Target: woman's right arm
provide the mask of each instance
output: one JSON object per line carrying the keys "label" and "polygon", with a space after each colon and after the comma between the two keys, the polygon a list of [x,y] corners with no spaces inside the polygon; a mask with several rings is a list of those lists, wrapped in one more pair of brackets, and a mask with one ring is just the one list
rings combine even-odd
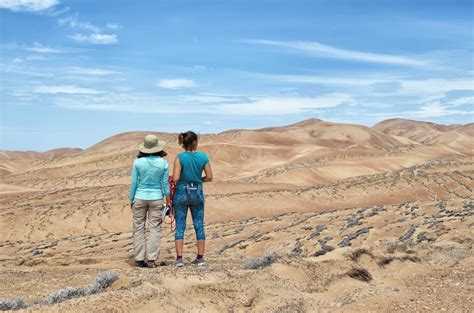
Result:
{"label": "woman's right arm", "polygon": [[176,184],[179,181],[180,177],[181,169],[181,165],[178,156],[177,156],[174,162],[173,175],[173,180]]}
{"label": "woman's right arm", "polygon": [[165,159],[165,164],[162,176],[161,181],[162,190],[166,200],[166,204],[167,206],[171,206],[170,191],[170,187],[168,179],[169,174],[169,170],[168,163]]}
{"label": "woman's right arm", "polygon": [[132,169],[131,181],[130,192],[130,205],[132,206],[133,204],[136,191],[138,182],[138,169],[136,163],[134,162]]}

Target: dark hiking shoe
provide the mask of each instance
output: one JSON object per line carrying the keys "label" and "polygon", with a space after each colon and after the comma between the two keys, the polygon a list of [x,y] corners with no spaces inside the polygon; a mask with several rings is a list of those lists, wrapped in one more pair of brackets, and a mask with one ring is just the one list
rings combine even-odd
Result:
{"label": "dark hiking shoe", "polygon": [[176,259],[175,264],[176,267],[182,267],[184,266],[184,262],[183,259]]}
{"label": "dark hiking shoe", "polygon": [[155,268],[156,266],[156,265],[155,261],[147,261],[147,267],[150,268]]}
{"label": "dark hiking shoe", "polygon": [[197,257],[191,264],[198,266],[202,266],[206,264],[205,260],[204,259],[204,258],[197,259]]}
{"label": "dark hiking shoe", "polygon": [[144,261],[135,261],[134,266],[137,267],[143,268],[148,266],[147,265]]}

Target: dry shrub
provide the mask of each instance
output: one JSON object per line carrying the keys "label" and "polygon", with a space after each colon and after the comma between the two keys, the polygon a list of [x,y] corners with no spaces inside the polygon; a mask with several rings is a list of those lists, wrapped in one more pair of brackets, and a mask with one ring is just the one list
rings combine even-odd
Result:
{"label": "dry shrub", "polygon": [[275,262],[279,257],[277,253],[273,251],[272,252],[268,252],[262,257],[258,258],[254,258],[244,265],[244,269],[260,269],[268,266]]}
{"label": "dry shrub", "polygon": [[362,268],[354,268],[347,272],[347,274],[348,276],[354,279],[365,282],[371,281],[373,279],[372,276],[366,269]]}

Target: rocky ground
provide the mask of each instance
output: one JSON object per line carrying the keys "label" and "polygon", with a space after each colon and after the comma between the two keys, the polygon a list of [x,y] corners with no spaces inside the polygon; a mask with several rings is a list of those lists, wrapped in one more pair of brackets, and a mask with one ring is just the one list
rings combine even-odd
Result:
{"label": "rocky ground", "polygon": [[[188,264],[181,270],[173,266],[173,240],[169,225],[164,225],[160,260],[166,264],[155,269],[136,269],[131,266],[132,245],[130,232],[109,232],[77,236],[57,236],[36,241],[24,240],[5,240],[0,243],[1,257],[0,275],[5,283],[0,286],[0,293],[4,299],[21,298],[28,302],[41,301],[50,293],[68,286],[88,286],[99,272],[114,271],[121,277],[102,293],[47,306],[35,306],[28,309],[34,311],[101,311],[118,312],[187,311],[264,311],[287,312],[336,311],[470,311],[473,304],[473,246],[474,207],[472,196],[474,173],[471,162],[461,161],[455,164],[456,170],[450,170],[451,162],[422,165],[389,174],[357,177],[322,186],[284,191],[306,197],[332,194],[333,198],[346,198],[351,189],[357,189],[357,193],[377,194],[376,190],[389,194],[404,191],[407,200],[361,207],[351,206],[328,209],[315,208],[313,212],[285,212],[269,217],[210,223],[206,228],[208,239],[207,265],[199,269]],[[42,212],[32,224],[48,223],[55,208],[54,204],[37,211]],[[191,224],[186,237],[186,257],[189,262],[195,251]],[[271,196],[282,196],[283,191],[260,191]],[[210,198],[234,196],[210,194]],[[78,206],[89,204],[78,199]],[[98,209],[95,216],[107,212]],[[252,198],[254,191],[250,191],[245,195]],[[8,196],[4,201],[14,201]],[[29,197],[20,201],[31,201]]]}
{"label": "rocky ground", "polygon": [[[361,126],[345,125],[310,120],[289,126],[252,131],[231,131],[216,135],[203,136],[201,148],[210,155],[217,181],[205,185],[206,203],[207,265],[199,268],[189,264],[195,253],[194,234],[190,220],[185,240],[186,267],[178,269],[174,267],[173,234],[169,224],[163,224],[160,259],[163,265],[153,269],[137,269],[132,266],[131,213],[128,201],[130,170],[138,146],[145,133],[125,133],[110,138],[86,150],[61,150],[53,155],[34,154],[17,160],[18,153],[2,152],[0,162],[0,309],[14,308],[34,312],[363,312],[471,312],[474,306],[473,289],[474,163],[469,132],[460,133],[469,125],[437,132],[433,125],[417,128],[420,122],[392,121],[398,123],[380,131]],[[169,163],[180,150],[171,134],[157,134],[168,141]],[[405,126],[407,133],[399,132]]]}

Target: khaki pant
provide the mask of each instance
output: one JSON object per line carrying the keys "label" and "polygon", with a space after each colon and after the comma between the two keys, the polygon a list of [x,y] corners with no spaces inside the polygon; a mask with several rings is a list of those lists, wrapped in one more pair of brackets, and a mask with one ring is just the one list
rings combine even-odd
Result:
{"label": "khaki pant", "polygon": [[[161,227],[161,214],[163,207],[163,200],[145,200],[135,199],[135,203],[133,207],[133,232],[134,254],[135,261],[140,261],[145,260],[145,253],[147,261],[156,261],[159,254],[160,247]],[[147,234],[146,247],[145,244],[145,223],[148,216]]]}

